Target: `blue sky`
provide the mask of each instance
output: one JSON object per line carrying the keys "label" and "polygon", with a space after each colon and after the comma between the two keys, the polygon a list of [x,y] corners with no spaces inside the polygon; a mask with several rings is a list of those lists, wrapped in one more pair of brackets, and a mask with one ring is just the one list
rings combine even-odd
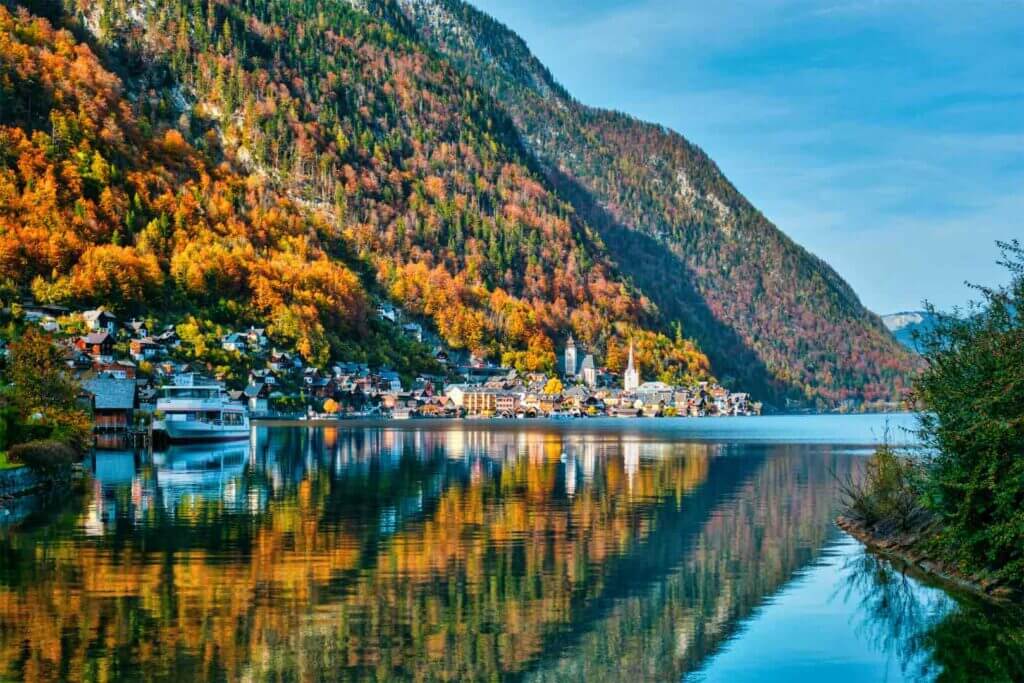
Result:
{"label": "blue sky", "polygon": [[585,103],[621,110],[675,129],[706,150],[745,195],[791,237],[832,264],[851,283],[868,306],[879,313],[918,308],[925,297],[944,308],[961,304],[972,296],[963,281],[997,284],[1006,280],[996,261],[995,239],[1024,238],[1024,0],[720,0],[716,3],[674,0],[470,0],[519,33],[568,90]]}

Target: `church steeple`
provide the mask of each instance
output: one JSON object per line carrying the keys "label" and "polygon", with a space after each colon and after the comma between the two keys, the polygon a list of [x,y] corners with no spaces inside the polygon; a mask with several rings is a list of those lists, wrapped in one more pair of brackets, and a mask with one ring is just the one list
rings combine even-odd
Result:
{"label": "church steeple", "polygon": [[624,372],[624,381],[623,386],[626,391],[635,391],[639,386],[639,373],[635,366],[634,357],[634,350],[632,340],[630,343],[627,367]]}

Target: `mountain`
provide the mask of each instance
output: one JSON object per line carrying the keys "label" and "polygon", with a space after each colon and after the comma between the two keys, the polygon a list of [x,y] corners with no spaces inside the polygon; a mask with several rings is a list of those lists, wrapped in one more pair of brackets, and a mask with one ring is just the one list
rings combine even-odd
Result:
{"label": "mountain", "polygon": [[884,323],[896,339],[907,348],[914,352],[918,351],[915,335],[923,335],[934,329],[937,322],[936,316],[926,311],[912,311],[886,315],[882,317]]}
{"label": "mountain", "polygon": [[692,342],[677,335],[644,296],[615,268],[600,237],[548,186],[507,115],[489,95],[418,41],[397,7],[354,8],[341,1],[274,0],[222,3],[197,0],[40,2],[27,9],[4,10],[0,27],[0,197],[0,272],[10,296],[29,287],[40,301],[109,306],[129,314],[191,319],[206,333],[233,325],[265,323],[275,344],[294,348],[311,361],[366,358],[415,367],[420,349],[394,349],[400,342],[372,316],[372,301],[391,297],[409,314],[430,320],[450,347],[476,351],[528,371],[555,368],[555,344],[570,332],[615,365],[630,340],[649,376],[695,381],[709,376],[708,360]]}
{"label": "mountain", "polygon": [[557,348],[570,333],[613,370],[620,370],[632,342],[644,377],[672,381],[705,379],[713,372],[731,386],[772,401],[794,398],[825,404],[892,399],[902,388],[911,358],[833,270],[786,238],[738,193],[703,152],[672,131],[576,103],[514,34],[469,6],[453,0],[243,0],[31,0],[22,8],[4,0],[0,40],[0,295],[7,301],[28,290],[40,301],[108,306],[128,314],[188,322],[198,358],[225,327],[265,323],[273,341],[319,363],[338,357],[386,362],[412,371],[430,363],[425,349],[407,344],[373,314],[374,303],[388,298],[434,327],[445,342],[527,370],[554,370]]}
{"label": "mountain", "polygon": [[825,263],[791,241],[741,195],[704,152],[677,133],[618,113],[592,108],[575,101],[511,30],[460,0],[398,0],[422,37],[485,87],[503,104],[552,185],[598,233],[608,246],[617,266],[655,303],[666,318],[676,321],[706,349],[716,371],[766,396],[820,399],[830,403],[849,398],[873,400],[899,393],[912,362],[877,317],[863,306],[852,289]]}

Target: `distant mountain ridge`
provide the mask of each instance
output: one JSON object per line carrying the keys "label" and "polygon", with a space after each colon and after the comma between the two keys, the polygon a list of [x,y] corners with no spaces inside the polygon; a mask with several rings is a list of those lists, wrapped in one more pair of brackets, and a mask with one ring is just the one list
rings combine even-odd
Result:
{"label": "distant mountain ridge", "polygon": [[510,111],[526,145],[542,164],[551,183],[601,235],[617,264],[669,319],[680,321],[706,350],[718,372],[768,396],[818,399],[831,403],[845,399],[874,400],[899,394],[913,362],[887,331],[880,318],[866,309],[846,282],[831,267],[790,240],[743,197],[704,152],[673,131],[618,113],[588,107],[573,99],[514,32],[461,0],[397,0],[425,40],[484,85]]}
{"label": "distant mountain ridge", "polygon": [[899,342],[912,351],[919,351],[918,344],[915,340],[915,335],[925,335],[934,328],[938,321],[936,316],[926,311],[906,311],[882,316],[885,325]]}

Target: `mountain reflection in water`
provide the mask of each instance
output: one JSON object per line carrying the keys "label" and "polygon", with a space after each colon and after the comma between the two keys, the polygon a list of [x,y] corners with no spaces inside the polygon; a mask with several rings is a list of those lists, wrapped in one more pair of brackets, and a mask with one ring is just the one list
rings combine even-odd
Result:
{"label": "mountain reflection in water", "polygon": [[[721,652],[737,648],[776,596],[793,587],[844,538],[831,522],[838,504],[835,481],[857,467],[864,451],[841,445],[639,439],[629,432],[465,425],[459,428],[261,429],[251,444],[169,451],[145,462],[128,453],[97,453],[94,484],[85,495],[44,511],[0,537],[0,679],[379,679],[677,680],[712,665]],[[860,552],[829,579],[865,647],[910,678],[930,678],[954,665],[942,628],[981,609],[939,594],[919,615],[875,584],[885,574]]]}

